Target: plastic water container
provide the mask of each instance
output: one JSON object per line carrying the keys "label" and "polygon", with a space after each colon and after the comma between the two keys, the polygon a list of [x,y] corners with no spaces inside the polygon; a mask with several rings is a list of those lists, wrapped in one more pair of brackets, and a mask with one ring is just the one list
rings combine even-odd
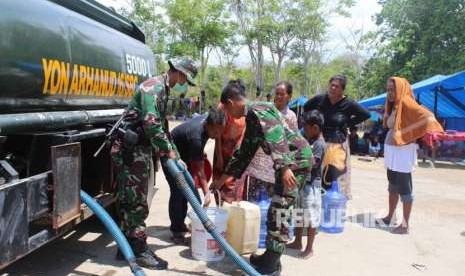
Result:
{"label": "plastic water container", "polygon": [[339,185],[337,181],[333,181],[329,190],[325,194],[322,199],[322,218],[320,228],[321,231],[328,233],[339,233],[343,232],[345,219],[347,198],[344,194],[339,191]]}
{"label": "plastic water container", "polygon": [[[195,259],[208,262],[219,261],[223,259],[226,253],[221,248],[217,242],[208,232],[204,227],[202,223],[195,213],[192,210],[188,215],[192,222],[191,251],[192,255]],[[210,207],[205,209],[210,220],[215,224],[216,228],[224,238],[226,235],[226,231],[228,216],[227,211],[221,208],[214,207]]]}
{"label": "plastic water container", "polygon": [[241,255],[255,252],[258,246],[260,226],[260,210],[257,205],[246,201],[241,201],[239,202],[233,202],[232,204],[224,203],[223,207],[228,213],[228,221],[227,225],[226,238],[228,242],[234,249],[237,253]]}
{"label": "plastic water container", "polygon": [[266,246],[267,226],[266,228],[267,218],[267,213],[271,203],[271,199],[268,195],[266,190],[262,188],[259,192],[258,201],[255,203],[259,206],[260,212],[260,231],[258,247],[261,248],[265,248]]}
{"label": "plastic water container", "polygon": [[288,230],[288,234],[289,238],[290,241],[294,239],[295,237],[295,227],[292,223],[292,222],[291,220],[291,224]]}

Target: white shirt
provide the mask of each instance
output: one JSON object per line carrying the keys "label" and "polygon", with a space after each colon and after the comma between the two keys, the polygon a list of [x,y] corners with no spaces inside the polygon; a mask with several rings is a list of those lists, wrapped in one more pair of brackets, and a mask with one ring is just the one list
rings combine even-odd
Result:
{"label": "white shirt", "polygon": [[384,147],[384,158],[385,168],[397,172],[408,173],[412,172],[417,164],[417,153],[418,145],[415,143],[411,143],[406,145],[398,146],[394,145],[392,140],[393,130],[395,122],[395,110],[393,110],[387,122],[389,130],[386,137]]}

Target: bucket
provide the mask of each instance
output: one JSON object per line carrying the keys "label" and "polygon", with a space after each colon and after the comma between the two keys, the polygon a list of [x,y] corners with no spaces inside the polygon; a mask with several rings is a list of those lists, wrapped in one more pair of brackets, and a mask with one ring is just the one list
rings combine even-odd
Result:
{"label": "bucket", "polygon": [[342,233],[344,229],[345,216],[346,212],[346,205],[347,199],[344,194],[339,191],[339,186],[337,181],[333,181],[330,190],[326,192],[322,199],[322,218],[320,228],[321,231],[328,233]]}
{"label": "bucket", "polygon": [[[192,223],[191,248],[191,253],[194,258],[201,261],[211,262],[223,260],[225,253],[215,239],[207,231],[198,217],[192,210],[189,214],[189,218],[191,219]],[[219,233],[225,238],[228,216],[227,210],[215,207],[211,207],[204,209],[208,217],[214,224]]]}

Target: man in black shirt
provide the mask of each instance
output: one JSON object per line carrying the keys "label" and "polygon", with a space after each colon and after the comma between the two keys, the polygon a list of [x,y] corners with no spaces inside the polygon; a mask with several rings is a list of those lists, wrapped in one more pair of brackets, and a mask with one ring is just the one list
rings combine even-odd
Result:
{"label": "man in black shirt", "polygon": [[[223,111],[218,109],[211,109],[208,115],[198,116],[174,128],[171,133],[172,139],[178,150],[181,160],[188,165],[189,170],[192,174],[194,171],[193,178],[198,177],[200,183],[200,187],[203,191],[204,195],[208,193],[208,181],[204,171],[204,158],[205,160],[204,148],[208,139],[212,139],[219,138],[223,132],[226,121],[226,117]],[[169,211],[169,215],[171,223],[170,229],[173,234],[173,240],[177,243],[183,243],[185,234],[188,230],[184,222],[187,212],[187,201],[180,190],[178,189],[174,180],[168,172],[167,168],[162,166],[165,176],[170,187]],[[205,197],[205,205],[209,204],[209,197]]]}

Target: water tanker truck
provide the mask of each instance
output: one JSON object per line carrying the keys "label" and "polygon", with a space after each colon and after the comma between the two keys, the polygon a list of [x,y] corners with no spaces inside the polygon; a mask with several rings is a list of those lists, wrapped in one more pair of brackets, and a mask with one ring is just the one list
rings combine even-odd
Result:
{"label": "water tanker truck", "polygon": [[116,199],[109,150],[104,150],[94,159],[94,153],[104,141],[106,129],[119,118],[138,84],[156,73],[153,53],[145,43],[144,34],[132,22],[109,9],[92,0],[1,0],[0,5],[0,259],[0,269],[65,233],[90,216],[91,212],[79,200],[79,190],[84,190],[104,206],[110,206]]}

